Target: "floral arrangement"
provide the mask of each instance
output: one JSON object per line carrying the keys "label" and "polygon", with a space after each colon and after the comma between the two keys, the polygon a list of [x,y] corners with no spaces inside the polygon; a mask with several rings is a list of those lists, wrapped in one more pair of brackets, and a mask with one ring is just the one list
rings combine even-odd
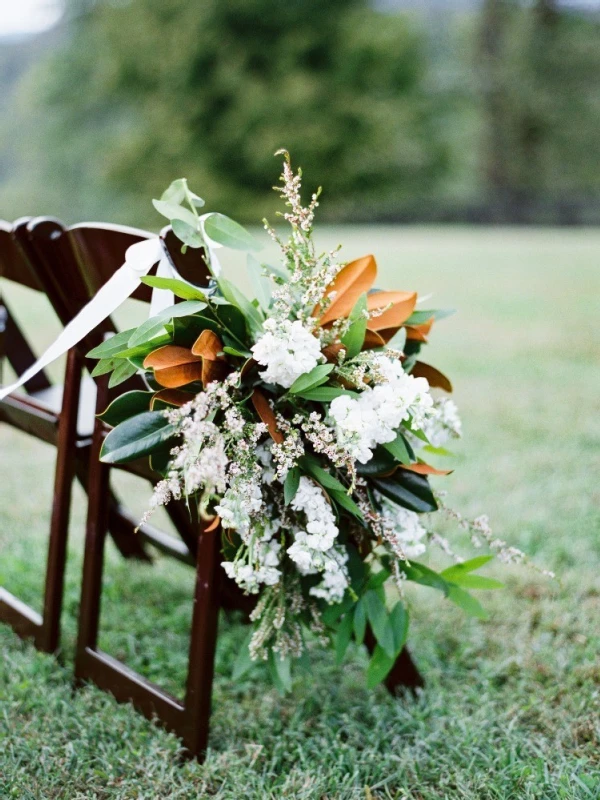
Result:
{"label": "floral arrangement", "polygon": [[[497,554],[504,560],[521,560],[524,555],[493,536],[485,516],[470,522],[449,509],[430,486],[429,477],[448,474],[426,463],[432,457],[448,455],[447,443],[462,433],[449,379],[419,358],[434,322],[449,313],[422,308],[415,292],[376,290],[376,260],[370,255],[348,263],[339,260],[339,250],[318,254],[312,237],[319,192],[304,207],[301,197],[301,171],[294,175],[287,152],[279,188],[291,234],[285,240],[265,221],[266,229],[281,251],[281,262],[276,267],[258,261],[258,244],[246,230],[222,214],[198,215],[203,201],[189,190],[184,179],[175,181],[155,206],[169,221],[184,247],[203,247],[214,279],[205,291],[177,278],[143,277],[147,285],[170,290],[182,300],[138,327],[113,336],[89,354],[99,359],[95,374],[111,372],[111,386],[139,371],[144,375],[149,391],[125,392],[101,416],[112,427],[101,452],[103,460],[115,464],[149,454],[153,468],[162,475],[143,523],[157,506],[185,497],[212,531],[222,536],[223,570],[246,593],[257,595],[249,646],[239,659],[269,661],[276,681],[287,683],[291,658],[303,655],[308,643],[333,644],[341,661],[350,641],[363,642],[368,624],[377,640],[366,673],[370,687],[385,679],[406,641],[410,617],[404,589],[407,580],[437,589],[468,613],[483,618],[486,612],[469,590],[500,588],[499,582],[474,573]],[[245,250],[257,299],[251,300],[222,275],[214,244]],[[491,552],[466,561],[452,553],[449,542],[432,529],[434,511],[455,518],[477,547],[487,544]],[[442,548],[455,562],[439,573],[419,561],[430,545]]]}

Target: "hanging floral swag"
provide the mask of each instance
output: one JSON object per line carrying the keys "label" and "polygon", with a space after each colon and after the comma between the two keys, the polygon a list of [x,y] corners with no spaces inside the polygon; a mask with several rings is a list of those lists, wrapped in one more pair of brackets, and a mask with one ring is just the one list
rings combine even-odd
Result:
{"label": "hanging floral swag", "polygon": [[[469,522],[446,507],[429,485],[429,477],[448,474],[427,464],[429,458],[450,455],[445,445],[462,433],[449,379],[419,357],[433,324],[449,312],[421,308],[416,292],[375,290],[376,262],[371,254],[349,263],[338,262],[338,250],[318,255],[312,235],[318,192],[306,208],[301,202],[301,171],[294,175],[286,152],[279,191],[288,209],[282,216],[292,229],[286,241],[265,222],[266,229],[282,253],[278,266],[261,263],[254,254],[260,247],[246,230],[222,214],[212,214],[209,229],[197,212],[204,202],[187,188],[186,180],[175,181],[156,204],[186,248],[204,248],[214,280],[205,292],[182,280],[147,276],[141,279],[150,286],[173,291],[182,301],[134,329],[113,336],[88,355],[100,359],[95,374],[111,372],[112,387],[141,371],[151,391],[129,391],[116,398],[101,417],[113,428],[104,441],[102,460],[117,464],[149,454],[153,468],[161,475],[143,523],[157,507],[184,497],[222,538],[223,570],[246,593],[257,595],[250,640],[238,657],[237,675],[258,659],[268,661],[278,686],[289,686],[291,660],[306,653],[307,641],[332,645],[340,662],[351,640],[362,644],[368,622],[377,641],[366,671],[369,687],[385,679],[406,641],[410,620],[404,585],[408,580],[436,589],[471,616],[486,618],[485,610],[469,591],[501,588],[500,582],[475,573],[497,554],[504,561],[521,561],[524,554],[493,537],[486,516]],[[256,296],[252,301],[220,273],[214,244],[248,251],[247,263]],[[467,560],[453,554],[448,541],[433,530],[431,517],[438,510],[469,531],[475,548],[487,545],[490,553]],[[455,563],[439,572],[420,562],[430,544],[440,547]]]}

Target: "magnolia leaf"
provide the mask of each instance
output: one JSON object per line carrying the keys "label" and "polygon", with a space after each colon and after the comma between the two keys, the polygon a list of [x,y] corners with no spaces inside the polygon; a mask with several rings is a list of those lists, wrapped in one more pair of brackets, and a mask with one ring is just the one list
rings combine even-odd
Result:
{"label": "magnolia leaf", "polygon": [[205,329],[200,335],[192,347],[191,353],[196,356],[213,361],[217,359],[223,351],[223,345],[217,334],[209,329]]}
{"label": "magnolia leaf", "polygon": [[451,473],[454,470],[441,470],[433,467],[425,463],[419,462],[420,463],[408,464],[402,464],[399,468],[421,475],[430,475],[445,476]]}
{"label": "magnolia leaf", "polygon": [[363,339],[362,349],[365,350],[383,348],[386,343],[385,339],[377,332],[367,328],[365,332],[364,341]]}
{"label": "magnolia leaf", "polygon": [[215,242],[233,249],[246,250],[260,250],[261,246],[251,234],[238,223],[223,214],[215,212],[209,215],[204,222],[204,228],[206,235]]}
{"label": "magnolia leaf", "polygon": [[320,316],[320,306],[317,306],[313,312],[313,316],[320,317],[319,325],[324,325],[337,319],[349,316],[361,294],[369,291],[375,280],[377,269],[375,260],[372,255],[368,255],[347,264],[338,274],[332,283],[327,287],[326,296],[335,293],[335,297],[324,313]]}
{"label": "magnolia leaf", "polygon": [[410,510],[420,513],[437,510],[437,504],[426,477],[409,471],[400,469],[391,476],[387,477],[375,477],[370,479],[374,487],[390,500]]}
{"label": "magnolia leaf", "polygon": [[188,348],[176,345],[167,345],[157,349],[152,352],[144,359],[144,368],[152,368],[156,370],[160,370],[174,367],[189,363],[200,362],[201,360],[200,356],[195,354]]}
{"label": "magnolia leaf", "polygon": [[123,383],[137,373],[137,369],[136,365],[127,360],[120,360],[111,375],[108,384],[108,389],[113,388]]}
{"label": "magnolia leaf", "polygon": [[406,321],[406,325],[418,325],[427,322],[432,319],[439,321],[453,315],[457,311],[454,309],[439,309],[435,310],[420,310],[414,311]]}
{"label": "magnolia leaf", "polygon": [[334,368],[334,364],[323,364],[315,366],[310,372],[304,374],[297,378],[289,389],[290,394],[294,394],[314,388],[327,381],[328,376]]}
{"label": "magnolia leaf", "polygon": [[411,373],[414,377],[422,377],[426,378],[430,386],[436,388],[440,388],[451,394],[453,388],[451,382],[446,376],[434,367],[419,361],[416,361],[412,368]]}
{"label": "magnolia leaf", "polygon": [[182,280],[157,276],[142,276],[141,281],[148,286],[155,288],[164,289],[172,291],[175,296],[185,300],[206,300],[206,295],[199,289]]}
{"label": "magnolia leaf", "polygon": [[395,331],[392,336],[381,337],[381,331],[377,335],[374,331],[366,333],[368,338],[369,333],[380,336],[384,342],[387,341],[387,347],[396,351],[403,352],[406,344],[406,329],[403,327]]}
{"label": "magnolia leaf", "polygon": [[103,359],[115,356],[127,347],[130,338],[136,329],[130,329],[116,334],[109,337],[101,344],[91,350],[87,353],[87,357],[92,358]]}
{"label": "magnolia leaf", "polygon": [[151,317],[139,326],[131,336],[128,343],[130,348],[141,344],[153,338],[162,332],[165,326],[168,321],[179,317],[186,317],[197,313],[203,310],[207,307],[207,303],[197,300],[187,300],[167,308],[155,316]]}
{"label": "magnolia leaf", "polygon": [[128,418],[149,410],[153,393],[139,390],[135,390],[124,393],[111,402],[109,405],[98,417],[113,428]]}
{"label": "magnolia leaf", "polygon": [[194,394],[176,389],[163,389],[153,395],[150,405],[151,410],[158,410],[172,406],[181,407],[194,398]]}
{"label": "magnolia leaf", "polygon": [[383,291],[369,294],[367,301],[368,310],[372,311],[384,308],[389,305],[390,307],[382,313],[369,319],[368,326],[369,330],[378,331],[396,329],[401,326],[413,311],[417,298],[416,292],[391,292]]}
{"label": "magnolia leaf", "polygon": [[406,325],[406,335],[408,340],[425,343],[427,342],[427,336],[429,333],[433,324],[433,318],[429,322],[415,326]]}
{"label": "magnolia leaf", "polygon": [[174,434],[175,426],[169,423],[165,416],[161,413],[149,411],[137,415],[126,420],[110,431],[103,443],[100,456],[102,461],[106,463],[123,463],[149,454]]}
{"label": "magnolia leaf", "polygon": [[266,397],[259,389],[255,388],[252,395],[252,403],[262,422],[266,424],[272,439],[279,444],[283,442],[284,438],[283,434],[278,429],[275,415]]}

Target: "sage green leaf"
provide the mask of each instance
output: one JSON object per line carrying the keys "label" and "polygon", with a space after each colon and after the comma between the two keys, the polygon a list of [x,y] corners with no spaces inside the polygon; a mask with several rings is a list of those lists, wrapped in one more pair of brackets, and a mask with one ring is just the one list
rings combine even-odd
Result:
{"label": "sage green leaf", "polygon": [[343,660],[352,636],[353,630],[353,614],[350,612],[346,613],[338,627],[335,638],[335,646],[336,662],[339,666]]}
{"label": "sage green leaf", "polygon": [[163,331],[167,322],[172,319],[179,317],[183,317],[192,315],[201,311],[207,307],[207,303],[197,300],[187,300],[163,310],[158,314],[150,318],[137,328],[128,341],[129,347],[140,345],[152,339]]}
{"label": "sage green leaf", "polygon": [[114,357],[109,358],[104,358],[98,361],[91,373],[91,377],[98,377],[113,371],[117,365],[121,363],[120,359]]}
{"label": "sage green leaf", "polygon": [[395,659],[389,656],[382,647],[377,645],[372,655],[367,668],[366,675],[367,687],[370,689],[374,688],[386,678],[395,663]]}
{"label": "sage green leaf", "polygon": [[269,309],[271,301],[271,281],[264,275],[262,266],[259,262],[250,252],[247,256],[247,267],[254,291],[260,305],[266,312]]}
{"label": "sage green leaf", "polygon": [[264,318],[262,314],[234,284],[224,278],[219,278],[217,282],[223,296],[227,301],[240,310],[247,320],[251,328],[255,334],[260,334],[263,329]]}
{"label": "sage green leaf", "polygon": [[128,360],[120,360],[111,374],[108,384],[108,388],[114,388],[127,380],[137,373],[137,366]]}
{"label": "sage green leaf", "polygon": [[201,233],[196,228],[184,221],[179,219],[171,219],[171,225],[174,233],[181,242],[186,246],[192,247],[194,249],[198,249],[204,246],[205,243]]}
{"label": "sage green leaf", "polygon": [[185,178],[174,180],[161,196],[160,200],[163,201],[179,205],[186,197],[187,186],[187,182]]}
{"label": "sage green leaf", "polygon": [[452,583],[447,597],[454,603],[461,608],[470,616],[485,620],[489,618],[487,611],[483,607],[478,600],[463,589],[453,584]]}
{"label": "sage green leaf", "polygon": [[251,234],[238,223],[226,216],[220,213],[212,213],[204,220],[204,228],[206,235],[215,242],[233,249],[246,250],[260,250],[261,246]]}
{"label": "sage green leaf", "polygon": [[287,506],[292,501],[296,494],[298,489],[301,475],[300,471],[296,466],[295,468],[290,469],[286,476],[284,483],[284,502]]}
{"label": "sage green leaf", "polygon": [[147,355],[163,345],[171,343],[173,337],[169,334],[165,333],[137,346],[128,348],[118,353],[115,357],[121,359],[141,359],[142,363]]}
{"label": "sage green leaf", "polygon": [[154,393],[138,390],[134,390],[125,393],[116,398],[102,413],[97,416],[113,428],[122,422],[127,419],[149,410],[150,405],[150,401]]}
{"label": "sage green leaf", "polygon": [[154,288],[164,289],[172,291],[175,296],[185,300],[199,300],[206,301],[206,296],[203,291],[181,280],[172,278],[168,278],[157,276],[142,276],[141,281],[147,285]]}
{"label": "sage green leaf", "polygon": [[91,350],[87,353],[87,357],[92,358],[104,359],[116,355],[121,351],[128,346],[129,339],[136,329],[132,328],[109,337],[101,344]]}
{"label": "sage green leaf", "polygon": [[456,313],[456,309],[439,309],[437,310],[420,310],[414,311],[404,324],[407,325],[417,325],[426,323],[433,318],[434,320],[438,321],[448,317]]}
{"label": "sage green leaf", "polygon": [[322,364],[316,366],[309,372],[304,374],[297,378],[289,389],[290,394],[294,394],[311,389],[315,388],[326,381],[330,373],[334,368],[334,364]]}
{"label": "sage green leaf", "polygon": [[126,420],[110,431],[103,443],[100,458],[104,463],[124,463],[149,454],[174,434],[175,426],[169,423],[165,416],[161,412],[147,411]]}
{"label": "sage green leaf", "polygon": [[475,571],[484,566],[493,560],[494,556],[489,554],[475,557],[466,561],[454,565],[444,570],[441,574],[448,576],[448,578],[454,580],[456,575],[459,575]]}
{"label": "sage green leaf", "polygon": [[198,224],[198,217],[191,211],[174,202],[161,200],[152,200],[153,205],[160,214],[171,221],[179,220],[185,223],[194,230],[197,230]]}

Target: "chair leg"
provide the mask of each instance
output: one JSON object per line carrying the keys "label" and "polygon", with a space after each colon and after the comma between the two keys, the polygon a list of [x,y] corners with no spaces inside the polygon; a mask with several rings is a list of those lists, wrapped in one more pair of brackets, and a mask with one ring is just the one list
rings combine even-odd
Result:
{"label": "chair leg", "polygon": [[82,366],[82,360],[76,350],[72,349],[68,355],[64,386],[62,408],[58,426],[56,466],[44,597],[43,624],[35,641],[40,650],[51,653],[58,651],[60,639],[60,621],[63,599],[69,521],[72,489],[75,467],[75,455]]}
{"label": "chair leg", "polygon": [[217,637],[221,579],[220,554],[221,545],[220,528],[200,534],[197,549],[196,579],[185,703],[184,720],[180,733],[190,756],[203,760],[208,740],[215,653]]}

